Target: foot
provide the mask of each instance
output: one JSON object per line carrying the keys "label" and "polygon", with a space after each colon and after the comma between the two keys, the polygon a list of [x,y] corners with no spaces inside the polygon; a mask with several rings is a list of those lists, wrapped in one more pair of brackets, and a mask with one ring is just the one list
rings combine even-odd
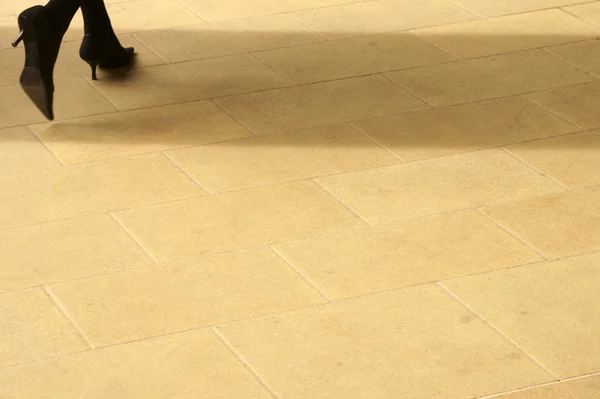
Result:
{"label": "foot", "polygon": [[112,35],[108,38],[90,34],[86,34],[83,39],[80,49],[80,57],[92,67],[92,77],[95,81],[96,77],[95,70],[96,66],[109,69],[127,67],[132,63],[135,49],[131,47],[127,48],[122,47],[118,40]]}

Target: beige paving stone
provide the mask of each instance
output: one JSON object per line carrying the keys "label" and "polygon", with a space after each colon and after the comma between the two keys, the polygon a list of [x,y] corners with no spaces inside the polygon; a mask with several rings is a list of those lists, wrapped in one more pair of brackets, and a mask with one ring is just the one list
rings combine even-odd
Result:
{"label": "beige paving stone", "polygon": [[520,199],[563,191],[561,186],[535,172],[519,161],[500,150],[493,149],[416,162],[336,175],[317,179],[318,183],[371,223],[383,223],[396,220],[403,220],[445,212],[481,206],[496,202],[515,201]]}
{"label": "beige paving stone", "polygon": [[299,182],[262,188],[247,190],[138,209],[125,212],[118,212],[117,216],[124,224],[155,257],[161,261],[175,260],[257,246],[314,234],[329,229],[361,225],[365,223],[317,186],[308,182]]}
{"label": "beige paving stone", "polygon": [[11,43],[16,37],[18,35],[17,20],[16,14],[14,14],[13,10],[7,9],[14,4],[11,2],[3,2],[0,6],[0,49],[7,49],[12,48]]}
{"label": "beige paving stone", "polygon": [[596,112],[597,108],[600,104],[600,83],[591,83],[569,87],[560,88],[528,94],[528,97],[537,103],[545,107],[572,122],[586,129],[591,129],[600,128],[600,114]]}
{"label": "beige paving stone", "polygon": [[215,21],[274,14],[283,13],[288,13],[293,11],[316,8],[327,7],[342,4],[353,3],[361,0],[284,0],[263,0],[259,2],[248,3],[244,1],[232,0],[225,2],[214,0],[184,0],[183,3],[204,19],[210,21]]}
{"label": "beige paving stone", "polygon": [[7,20],[3,27],[9,27],[14,30],[17,30],[16,15],[17,15],[26,8],[31,7],[31,3],[26,0],[16,0],[12,1],[3,1],[0,4],[0,16],[6,16]]}
{"label": "beige paving stone", "polygon": [[15,85],[11,86],[0,87],[0,128],[16,126],[31,123],[41,122],[45,120],[43,115],[31,102],[29,98],[25,95],[20,86]]}
{"label": "beige paving stone", "polygon": [[423,398],[474,397],[552,380],[542,369],[464,308],[436,287],[428,286],[408,290],[376,295],[288,313],[234,323],[217,328],[282,398],[362,398],[366,397],[389,398]]}
{"label": "beige paving stone", "polygon": [[170,161],[160,154],[147,155],[62,168],[52,169],[15,175],[0,176],[0,187],[8,187],[12,189],[0,191],[0,227],[5,228],[28,225],[146,205],[204,195],[202,191]]}
{"label": "beige paving stone", "polygon": [[600,131],[593,131],[515,145],[507,147],[508,151],[514,154],[545,174],[557,180],[571,188],[577,188],[600,185],[600,138]]}
{"label": "beige paving stone", "polygon": [[0,375],[0,395],[9,398],[38,399],[49,399],[57,397],[72,399],[84,397],[92,399],[111,398],[119,399],[140,398],[158,399],[168,397],[238,398],[246,396],[261,399],[272,397],[210,330],[199,330],[193,332],[117,346],[4,370]]}
{"label": "beige paving stone", "polygon": [[588,0],[506,0],[502,1],[488,0],[453,0],[454,2],[479,15],[487,17],[500,15],[521,13],[531,11],[570,5],[584,2]]}
{"label": "beige paving stone", "polygon": [[0,129],[0,174],[9,174],[42,169],[46,169],[60,166],[59,162],[30,131],[23,127],[16,127],[14,128]]}
{"label": "beige paving stone", "polygon": [[95,346],[104,346],[217,324],[229,321],[264,315],[326,302],[324,298],[305,281],[269,248],[259,248],[155,267],[144,268],[53,285],[50,289]]}
{"label": "beige paving stone", "polygon": [[[84,35],[84,23],[82,14],[80,8],[74,16],[70,23],[69,28],[63,37],[63,43],[73,41],[78,43],[79,46]],[[31,4],[28,4],[27,7],[31,7]],[[25,1],[21,0],[19,1]]]}
{"label": "beige paving stone", "polygon": [[580,254],[600,250],[600,214],[599,209],[600,185],[588,188],[530,199],[515,203],[491,206],[484,209],[487,214],[540,251],[547,257],[555,258]]}
{"label": "beige paving stone", "polygon": [[190,10],[178,1],[174,0],[131,0],[131,1],[115,3],[108,5],[107,8],[113,27],[118,34],[148,30],[153,29],[168,28],[176,26],[190,25],[202,22],[202,20]]}
{"label": "beige paving stone", "polygon": [[434,106],[445,106],[519,94],[594,81],[595,78],[552,55],[541,50],[528,51],[422,67],[413,69],[388,73],[389,77],[411,92]]}
{"label": "beige paving stone", "polygon": [[572,63],[585,70],[592,70],[600,68],[600,41],[596,39],[593,40],[567,44],[546,48],[550,53],[554,54],[567,61]]}
{"label": "beige paving stone", "polygon": [[[0,331],[0,367],[4,367],[86,350],[88,346],[48,297],[41,288],[0,294],[0,317],[2,324]],[[4,369],[0,375],[4,375]]]}
{"label": "beige paving stone", "polygon": [[[599,0],[168,0],[105,0],[120,41],[138,52],[133,67],[99,72],[99,81],[91,81],[90,68],[78,55],[84,31],[82,12],[77,12],[63,39],[55,70],[55,122],[47,122],[18,85],[25,48],[9,46],[18,33],[16,14],[35,4],[21,0],[0,0],[0,399],[103,398],[338,398],[449,399],[484,398],[518,390],[514,395],[597,399],[595,383],[579,384],[570,377],[597,373],[596,270],[600,248],[600,185],[597,156],[600,100]],[[508,340],[433,283],[481,280],[469,304],[498,324]],[[547,372],[512,343],[511,339],[564,379]],[[497,276],[520,272],[526,277],[505,281]],[[61,298],[60,311],[43,288]]]}
{"label": "beige paving stone", "polygon": [[486,56],[538,48],[559,44],[580,41],[600,36],[600,28],[582,21],[578,18],[558,9],[541,11],[479,20],[416,30],[414,33],[459,58],[469,58]]}
{"label": "beige paving stone", "polygon": [[[58,120],[112,112],[117,111],[115,107],[81,78],[76,77],[55,80],[54,108],[55,118]],[[0,87],[0,128],[43,122],[45,118],[23,91],[19,85]]]}
{"label": "beige paving stone", "polygon": [[[12,48],[10,45],[5,48],[0,47],[0,87],[9,86],[18,84],[24,61],[23,56],[24,53],[22,48]],[[3,29],[0,25],[0,31]]]}
{"label": "beige paving stone", "polygon": [[294,13],[294,16],[309,26],[324,34],[331,39],[335,39],[404,30],[452,23],[476,19],[477,16],[447,0],[421,0],[417,2],[410,0],[380,0],[303,11]]}
{"label": "beige paving stone", "polygon": [[302,44],[318,42],[326,40],[323,36],[311,30],[289,15],[282,14],[239,19],[157,30],[141,32],[135,35],[169,62],[177,62],[230,55],[282,47],[294,46]]}
{"label": "beige paving stone", "polygon": [[151,260],[119,226],[107,215],[99,215],[0,231],[0,265],[0,291],[19,289],[117,271],[129,268],[143,267],[152,264]]}
{"label": "beige paving stone", "polygon": [[452,56],[409,33],[395,34],[374,35],[285,48],[258,52],[257,56],[276,70],[296,83],[300,84],[365,75],[445,62],[455,60]]}
{"label": "beige paving stone", "polygon": [[598,396],[600,389],[600,376],[593,376],[579,379],[566,381],[561,383],[544,386],[537,388],[525,390],[518,392],[499,396],[498,399],[544,399],[548,398],[559,399],[569,399],[573,398],[584,399],[592,399]]}
{"label": "beige paving stone", "polygon": [[139,69],[127,79],[104,79],[92,82],[95,88],[121,109],[126,110],[187,102],[267,89],[289,86],[289,82],[264,64],[251,55],[243,54],[218,58],[163,65]]}
{"label": "beige paving stone", "polygon": [[[65,119],[114,112],[116,108],[92,87],[80,78],[66,78],[55,81],[56,88],[54,102],[54,110],[56,119]],[[35,107],[31,104],[30,107]]]}
{"label": "beige paving stone", "polygon": [[348,125],[334,125],[330,126],[277,135],[230,141],[213,145],[193,147],[171,151],[167,154],[194,177],[204,188],[213,193],[249,188],[317,177],[326,175],[399,163],[400,160]]}
{"label": "beige paving stone", "polygon": [[353,122],[355,126],[404,160],[411,161],[471,151],[576,132],[578,128],[521,96],[512,97],[426,110]]}
{"label": "beige paving stone", "polygon": [[260,135],[277,133],[345,122],[427,108],[425,104],[380,75],[368,76],[292,87],[217,99],[215,101],[255,133]]}
{"label": "beige paving stone", "polygon": [[[600,316],[597,293],[600,274],[600,254],[596,253],[542,264],[532,265],[505,271],[501,271],[450,281],[446,285],[463,300],[521,346],[562,378],[597,372],[600,368],[600,362],[596,354],[600,343],[598,331],[598,320]],[[560,291],[556,292],[556,287],[560,287]]]}
{"label": "beige paving stone", "polygon": [[275,244],[275,248],[280,253],[328,295],[334,299],[341,299],[442,280],[462,275],[467,275],[539,261],[544,259],[476,211],[470,210],[405,222],[351,229],[305,239]]}
{"label": "beige paving stone", "polygon": [[[595,25],[600,25],[600,2],[585,2],[585,4],[574,5],[569,7],[565,7],[565,10],[579,17],[585,21],[587,21]],[[579,3],[583,3],[583,1],[579,1]]]}
{"label": "beige paving stone", "polygon": [[60,122],[32,125],[31,127],[60,158],[65,164],[71,164],[154,152],[251,136],[250,132],[209,101],[200,101],[115,113],[106,115],[87,117]]}

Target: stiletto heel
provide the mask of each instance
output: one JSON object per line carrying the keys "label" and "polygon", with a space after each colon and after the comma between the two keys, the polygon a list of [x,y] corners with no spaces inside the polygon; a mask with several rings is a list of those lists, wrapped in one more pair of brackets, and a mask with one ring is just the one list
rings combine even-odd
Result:
{"label": "stiletto heel", "polygon": [[90,65],[92,72],[92,80],[97,80],[96,67],[97,69],[98,63],[98,62],[94,60],[84,60]]}
{"label": "stiletto heel", "polygon": [[12,47],[17,47],[22,40],[23,40],[24,30],[25,29],[22,29],[19,34],[17,38],[11,43]]}

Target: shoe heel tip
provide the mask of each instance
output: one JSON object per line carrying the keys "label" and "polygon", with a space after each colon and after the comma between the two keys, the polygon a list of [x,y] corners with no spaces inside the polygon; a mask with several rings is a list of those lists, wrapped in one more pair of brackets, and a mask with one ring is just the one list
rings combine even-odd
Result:
{"label": "shoe heel tip", "polygon": [[12,42],[11,43],[12,47],[17,47],[22,40],[23,40],[23,36],[24,32],[25,31],[21,30],[17,38]]}

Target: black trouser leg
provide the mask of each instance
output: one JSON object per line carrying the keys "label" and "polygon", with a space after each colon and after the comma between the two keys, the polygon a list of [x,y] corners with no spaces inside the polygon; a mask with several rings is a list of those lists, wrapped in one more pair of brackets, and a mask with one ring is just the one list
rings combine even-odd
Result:
{"label": "black trouser leg", "polygon": [[106,46],[114,46],[120,48],[120,44],[113,29],[110,19],[103,0],[81,0],[81,8],[84,20],[84,31],[86,35],[90,35],[102,38]]}
{"label": "black trouser leg", "polygon": [[67,30],[73,17],[81,6],[84,22],[84,33],[101,37],[106,41],[119,43],[115,34],[103,0],[50,0],[45,7],[51,17],[56,29],[63,35]]}
{"label": "black trouser leg", "polygon": [[67,31],[72,19],[80,7],[80,0],[50,0],[45,7],[49,16],[50,16],[53,27],[62,36]]}

